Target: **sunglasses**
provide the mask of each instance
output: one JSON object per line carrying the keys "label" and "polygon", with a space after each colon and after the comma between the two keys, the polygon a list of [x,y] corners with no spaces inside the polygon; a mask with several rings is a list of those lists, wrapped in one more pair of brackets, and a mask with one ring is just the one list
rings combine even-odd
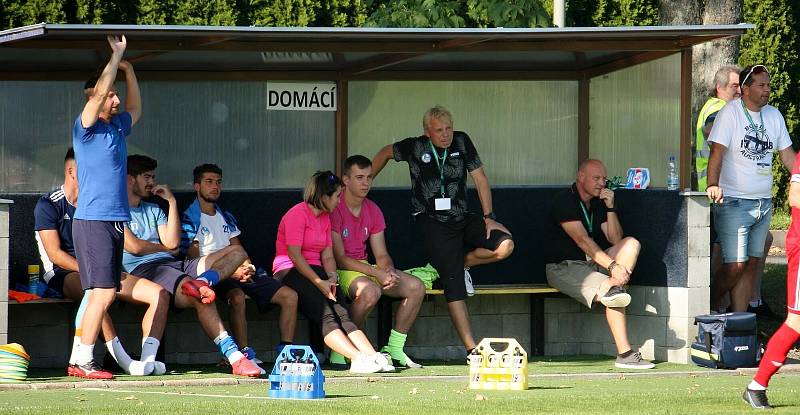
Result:
{"label": "sunglasses", "polygon": [[749,70],[747,70],[745,75],[743,79],[741,80],[740,85],[745,86],[747,81],[752,74],[757,74],[767,72],[768,74],[768,70],[766,66],[764,65],[758,64],[760,65],[755,65],[750,67]]}

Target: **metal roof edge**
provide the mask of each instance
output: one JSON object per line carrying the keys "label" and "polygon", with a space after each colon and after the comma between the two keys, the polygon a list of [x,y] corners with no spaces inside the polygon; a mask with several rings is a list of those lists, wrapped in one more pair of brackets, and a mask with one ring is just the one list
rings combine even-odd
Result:
{"label": "metal roof edge", "polygon": [[46,34],[46,23],[40,23],[36,24],[0,31],[0,44],[7,43],[19,40],[42,36]]}

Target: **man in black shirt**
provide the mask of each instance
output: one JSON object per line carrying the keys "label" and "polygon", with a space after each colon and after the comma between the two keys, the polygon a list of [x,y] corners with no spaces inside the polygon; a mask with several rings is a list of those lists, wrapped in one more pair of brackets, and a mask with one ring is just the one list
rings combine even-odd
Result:
{"label": "man in black shirt", "polygon": [[633,237],[625,237],[615,209],[614,192],[606,187],[606,169],[600,160],[589,159],[580,164],[575,184],[554,196],[551,206],[551,222],[556,229],[552,232],[554,239],[546,246],[546,275],[550,285],[590,308],[598,302],[606,307],[606,317],[618,351],[615,367],[623,368],[646,369],[654,367],[652,363],[643,359],[640,352],[633,352],[628,341],[624,309],[631,301],[630,295],[624,291],[623,285],[627,284],[638,257],[640,249],[640,243]]}
{"label": "man in black shirt", "polygon": [[[510,232],[497,221],[493,212],[491,190],[479,156],[469,136],[465,132],[453,131],[452,115],[445,107],[437,106],[428,110],[423,117],[424,136],[411,137],[383,147],[373,159],[373,177],[377,176],[389,160],[408,162],[412,185],[412,200],[413,214],[423,234],[423,239],[429,260],[440,276],[452,321],[468,353],[477,346],[472,334],[465,298],[474,293],[468,269],[473,266],[494,262],[507,258],[515,248]],[[466,196],[466,180],[467,172],[472,177],[480,200],[483,216],[468,212]],[[471,249],[465,256],[464,251],[465,245]]]}

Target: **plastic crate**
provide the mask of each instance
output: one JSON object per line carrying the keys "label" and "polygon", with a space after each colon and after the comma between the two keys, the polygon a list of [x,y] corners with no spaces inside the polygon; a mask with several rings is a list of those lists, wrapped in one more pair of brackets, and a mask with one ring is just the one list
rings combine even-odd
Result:
{"label": "plastic crate", "polygon": [[528,386],[528,364],[527,353],[515,339],[509,338],[485,338],[477,345],[472,354],[468,357],[470,370],[469,375],[469,389],[497,390],[526,390]]}
{"label": "plastic crate", "polygon": [[324,384],[325,379],[316,356],[311,347],[302,345],[287,345],[281,351],[269,376],[270,386],[268,393],[269,398],[292,399],[320,399],[325,397]]}

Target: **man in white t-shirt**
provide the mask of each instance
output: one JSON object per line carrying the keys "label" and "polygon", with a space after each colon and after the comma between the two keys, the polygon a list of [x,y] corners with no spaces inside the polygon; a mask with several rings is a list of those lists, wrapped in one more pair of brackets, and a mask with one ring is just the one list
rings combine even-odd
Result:
{"label": "man in white t-shirt", "polygon": [[234,216],[229,212],[222,209],[217,203],[222,191],[222,171],[216,164],[204,164],[194,168],[193,177],[197,198],[183,213],[182,220],[181,250],[186,256],[184,267],[190,275],[198,275],[213,264],[219,258],[233,252],[241,252],[245,259],[235,271],[232,279],[227,280],[214,287],[218,298],[224,298],[230,306],[230,325],[236,341],[242,347],[241,351],[256,364],[261,363],[256,357],[255,350],[248,346],[248,341],[245,300],[248,295],[256,304],[261,312],[266,312],[273,305],[278,305],[281,309],[278,323],[280,334],[279,353],[284,345],[292,343],[295,332],[297,308],[297,295],[295,291],[267,275],[255,275],[256,268],[251,262],[239,239],[241,232]]}
{"label": "man in white t-shirt", "polygon": [[756,65],[746,69],[740,73],[742,97],[729,102],[719,111],[709,138],[711,145],[711,155],[709,161],[707,195],[714,203],[712,210],[722,250],[723,265],[712,278],[711,289],[711,310],[718,310],[723,296],[730,291],[731,311],[746,311],[759,259],[765,254],[764,245],[771,218],[772,157],[775,151],[779,152],[784,166],[791,170],[795,155],[784,119],[778,110],[768,104],[771,89],[769,75],[766,66]]}

